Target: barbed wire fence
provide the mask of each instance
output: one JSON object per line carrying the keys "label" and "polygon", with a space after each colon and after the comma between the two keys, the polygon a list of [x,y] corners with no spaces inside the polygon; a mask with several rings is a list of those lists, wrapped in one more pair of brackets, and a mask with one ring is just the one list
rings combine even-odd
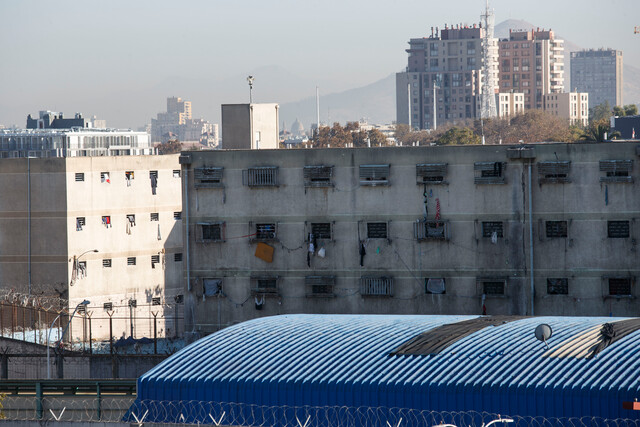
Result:
{"label": "barbed wire fence", "polygon": [[448,411],[444,412],[397,408],[347,407],[332,406],[322,407],[300,406],[267,406],[230,403],[191,401],[133,401],[133,396],[104,396],[100,398],[45,397],[38,401],[35,397],[6,396],[0,399],[0,415],[4,420],[29,421],[39,420],[65,422],[79,421],[124,422],[141,425],[145,423],[158,422],[173,424],[202,424],[220,426],[250,426],[261,427],[271,426],[294,427],[348,427],[371,426],[396,427],[429,426],[481,427],[489,424],[498,425],[546,427],[590,427],[599,426],[622,427],[640,427],[640,419],[607,419],[589,416],[568,418],[511,416],[480,411]]}

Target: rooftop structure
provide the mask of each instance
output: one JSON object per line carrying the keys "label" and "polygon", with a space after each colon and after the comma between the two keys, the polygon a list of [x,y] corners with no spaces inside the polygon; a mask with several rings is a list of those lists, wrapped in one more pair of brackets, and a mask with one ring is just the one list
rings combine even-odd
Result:
{"label": "rooftop structure", "polygon": [[[149,410],[149,422],[172,422],[184,413],[187,423],[209,423],[209,414],[217,420],[227,414],[224,424],[294,426],[296,415],[301,423],[309,417],[312,426],[332,418],[332,425],[347,425],[347,420],[361,420],[359,425],[396,425],[399,419],[421,419],[409,410],[436,412],[437,423],[451,422],[452,412],[484,412],[514,416],[561,418],[559,424],[569,424],[565,417],[586,417],[592,420],[627,418],[639,420],[640,412],[623,410],[623,401],[633,401],[640,392],[637,376],[640,362],[636,355],[640,340],[640,320],[604,317],[543,317],[527,318],[512,316],[482,317],[475,316],[325,315],[292,314],[248,321],[209,335],[162,362],[139,379],[137,401],[132,408],[139,416],[147,409],[177,404],[182,411]],[[546,343],[536,340],[534,332],[539,324],[547,324],[552,332]]]}

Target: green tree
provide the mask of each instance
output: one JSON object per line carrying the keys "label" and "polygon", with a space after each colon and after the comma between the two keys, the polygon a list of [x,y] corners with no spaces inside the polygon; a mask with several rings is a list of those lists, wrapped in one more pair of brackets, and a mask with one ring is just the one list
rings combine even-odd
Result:
{"label": "green tree", "polygon": [[624,111],[626,116],[631,116],[638,115],[638,109],[637,105],[633,104],[629,104],[624,106]]}
{"label": "green tree", "polygon": [[590,109],[590,120],[594,121],[598,121],[602,119],[609,119],[612,110],[610,105],[608,101],[607,101],[594,107]]}
{"label": "green tree", "polygon": [[610,121],[606,118],[596,121],[591,121],[588,127],[584,131],[581,139],[588,141],[599,142],[603,142],[606,140],[611,140],[620,137],[620,133],[617,131],[610,132]]}
{"label": "green tree", "polygon": [[439,137],[437,141],[438,145],[472,145],[481,143],[481,139],[471,128],[467,127],[463,128],[457,127],[452,127]]}
{"label": "green tree", "polygon": [[626,115],[626,114],[625,110],[623,106],[614,106],[613,109],[613,115],[616,116],[622,117]]}

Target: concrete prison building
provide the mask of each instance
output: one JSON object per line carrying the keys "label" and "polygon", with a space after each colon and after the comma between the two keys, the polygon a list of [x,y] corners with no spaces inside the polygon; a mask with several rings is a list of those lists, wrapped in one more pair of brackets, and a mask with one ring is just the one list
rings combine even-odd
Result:
{"label": "concrete prison building", "polygon": [[176,334],[176,317],[182,317],[182,249],[180,185],[181,179],[177,155],[162,156],[135,156],[37,159],[0,159],[0,188],[4,189],[0,196],[0,286],[25,294],[58,295],[68,300],[71,311],[86,298],[91,302],[86,311],[91,315],[92,338],[105,338],[109,336],[109,314],[113,316],[113,333],[118,337],[122,335],[138,337],[153,335],[152,311],[158,314],[158,332],[160,336]]}
{"label": "concrete prison building", "polygon": [[471,314],[638,316],[636,287],[639,200],[636,195],[638,143],[578,144],[548,143],[524,148],[516,146],[461,146],[340,149],[183,152],[180,158],[185,186],[183,193],[185,243],[188,262],[185,266],[187,327],[204,333],[259,316],[293,313]]}

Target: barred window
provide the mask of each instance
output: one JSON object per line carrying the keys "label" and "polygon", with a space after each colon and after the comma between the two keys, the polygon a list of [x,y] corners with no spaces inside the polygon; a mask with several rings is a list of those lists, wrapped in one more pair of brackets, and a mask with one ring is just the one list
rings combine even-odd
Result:
{"label": "barred window", "polygon": [[75,173],[75,181],[78,182],[83,182],[85,180],[84,173]]}
{"label": "barred window", "polygon": [[127,265],[130,266],[135,266],[136,264],[136,257],[128,257],[127,260]]}
{"label": "barred window", "polygon": [[393,296],[393,279],[390,277],[366,277],[362,276],[361,281],[360,292],[362,296]]}
{"label": "barred window", "polygon": [[504,238],[503,227],[503,222],[499,221],[489,221],[487,222],[482,222],[482,237],[487,238],[492,238],[494,235],[498,238]]}
{"label": "barred window", "polygon": [[130,299],[128,302],[128,306],[132,308],[136,308],[137,306],[137,300],[135,299]]}
{"label": "barred window", "polygon": [[447,173],[447,163],[437,163],[435,164],[416,164],[416,172],[417,184],[446,184],[445,178]]}
{"label": "barred window", "polygon": [[275,223],[260,223],[256,224],[254,240],[275,240],[277,236],[277,231]]}
{"label": "barred window", "polygon": [[205,167],[201,168],[194,168],[194,184],[195,188],[211,188],[222,187],[223,172],[223,168],[219,167]]}
{"label": "barred window", "polygon": [[607,221],[607,234],[608,238],[626,238],[630,237],[630,222],[623,220],[621,221]]}
{"label": "barred window", "polygon": [[103,259],[103,267],[107,268],[111,268],[112,266],[112,259]]}
{"label": "barred window", "polygon": [[417,241],[434,240],[449,240],[450,237],[449,222],[440,220],[423,220],[417,220],[414,224],[414,235]]}
{"label": "barred window", "polygon": [[243,171],[243,184],[251,187],[269,187],[278,186],[278,167],[272,166],[268,166],[266,167],[254,167]]}
{"label": "barred window", "polygon": [[547,294],[552,295],[568,295],[568,278],[547,278]]}
{"label": "barred window", "polygon": [[334,297],[335,276],[306,276],[305,279],[305,284],[307,288],[307,297]]}
{"label": "barred window", "polygon": [[388,237],[387,222],[368,222],[367,225],[367,238],[374,239],[387,239]]}
{"label": "barred window", "polygon": [[553,161],[549,162],[537,162],[538,178],[539,184],[564,183],[570,183],[571,181],[569,177],[571,162],[569,161]]}
{"label": "barred window", "polygon": [[203,288],[203,294],[206,296],[218,296],[222,295],[223,289],[223,282],[221,278],[202,278]]}
{"label": "barred window", "polygon": [[383,165],[359,165],[359,171],[360,185],[366,186],[389,185],[390,164],[385,164]]}
{"label": "barred window", "polygon": [[278,295],[278,277],[250,277],[251,286],[251,290],[253,295],[257,295],[257,294],[269,296]]}
{"label": "barred window", "polygon": [[599,162],[599,170],[605,174],[600,177],[600,182],[613,183],[632,183],[634,178],[630,175],[633,167],[633,160],[603,160]]}
{"label": "barred window", "polygon": [[111,302],[105,302],[103,305],[103,310],[106,311],[112,311],[113,309],[113,303]]}
{"label": "barred window", "polygon": [[174,256],[174,262],[182,262],[183,258],[183,254],[181,253],[175,253]]}
{"label": "barred window", "polygon": [[77,217],[76,220],[76,230],[78,231],[82,231],[84,226],[86,225],[86,218],[84,217]]}
{"label": "barred window", "polygon": [[150,221],[159,221],[159,213],[150,213]]}
{"label": "barred window", "polygon": [[197,240],[200,242],[219,242],[224,241],[223,230],[224,226],[224,222],[217,222],[215,223],[198,223],[197,226],[198,231]]}
{"label": "barred window", "polygon": [[476,281],[477,288],[479,293],[488,296],[501,296],[506,294],[506,285],[507,279],[503,277],[485,277],[483,278],[477,278]]}
{"label": "barred window", "polygon": [[152,300],[152,306],[157,306],[161,305],[161,298],[159,297],[153,297]]}
{"label": "barred window", "polygon": [[151,267],[154,268],[156,264],[160,263],[160,255],[152,255],[151,258]]}
{"label": "barred window", "polygon": [[184,296],[181,294],[174,296],[174,300],[176,304],[182,304],[184,301]]}
{"label": "barred window", "polygon": [[320,239],[325,239],[329,240],[332,238],[331,227],[331,223],[311,223],[311,232],[315,238]]}
{"label": "barred window", "polygon": [[181,170],[179,169],[175,170],[172,171],[173,177],[174,178],[180,178],[181,176]]}
{"label": "barred window", "polygon": [[173,216],[174,220],[181,220],[182,218],[182,212],[180,211],[176,212],[174,212]]}
{"label": "barred window", "polygon": [[315,166],[311,166],[307,165],[309,166],[304,166],[303,170],[304,186],[307,187],[333,187],[334,185],[332,181],[333,171],[333,166],[327,166],[323,165]]}
{"label": "barred window", "polygon": [[566,238],[568,235],[568,226],[567,221],[545,221],[545,230],[547,238]]}
{"label": "barred window", "polygon": [[505,174],[505,170],[507,165],[506,162],[478,162],[474,164],[475,177],[473,182],[476,184],[502,184],[506,183]]}

